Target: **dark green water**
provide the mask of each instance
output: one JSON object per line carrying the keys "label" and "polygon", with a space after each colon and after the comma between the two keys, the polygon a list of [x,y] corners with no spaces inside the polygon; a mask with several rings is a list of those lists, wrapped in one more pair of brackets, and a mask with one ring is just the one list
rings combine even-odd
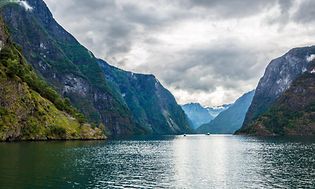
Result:
{"label": "dark green water", "polygon": [[236,136],[184,136],[126,140],[118,141],[84,141],[64,142],[0,143],[0,189],[28,188],[33,189],[54,188],[58,189],[67,188],[202,188],[315,188],[315,140],[306,138],[256,138]]}

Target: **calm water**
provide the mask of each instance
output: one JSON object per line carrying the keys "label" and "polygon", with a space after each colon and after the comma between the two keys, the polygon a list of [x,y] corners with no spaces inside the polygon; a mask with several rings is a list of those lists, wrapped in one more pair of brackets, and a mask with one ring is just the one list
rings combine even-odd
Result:
{"label": "calm water", "polygon": [[315,140],[294,138],[255,138],[236,136],[204,136],[185,136],[169,137],[115,141],[99,141],[89,142],[85,141],[64,142],[12,143],[0,143],[0,188],[28,188],[32,189],[41,188],[158,188],[294,188],[315,188]]}

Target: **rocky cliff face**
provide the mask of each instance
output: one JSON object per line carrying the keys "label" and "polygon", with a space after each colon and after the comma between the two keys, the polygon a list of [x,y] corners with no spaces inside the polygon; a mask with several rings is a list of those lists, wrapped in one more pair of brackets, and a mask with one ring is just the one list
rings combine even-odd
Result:
{"label": "rocky cliff face", "polygon": [[64,97],[69,98],[72,104],[88,117],[88,119],[96,125],[103,123],[112,135],[129,135],[137,132],[128,107],[123,104],[119,96],[115,95],[113,91],[108,85],[104,77],[104,74],[98,65],[97,60],[92,53],[78,43],[76,39],[63,29],[53,18],[50,12],[42,0],[29,0],[28,4],[33,7],[32,11],[28,11],[17,5],[11,4],[4,7],[2,11],[5,21],[9,28],[13,41],[21,46],[27,60],[43,78],[56,88]]}
{"label": "rocky cliff face", "polygon": [[104,70],[107,81],[111,84],[111,86],[117,90],[132,113],[138,126],[139,127],[149,133],[162,134],[174,134],[187,133],[191,132],[187,118],[180,106],[177,104],[175,99],[171,93],[161,85],[161,83],[152,75],[138,74],[125,71],[109,65],[106,61],[99,60],[99,64],[102,68]]}
{"label": "rocky cliff face", "polygon": [[50,87],[36,75],[31,66],[26,63],[24,58],[17,46],[10,41],[8,35],[1,17],[0,16],[0,39],[1,43],[0,56],[0,141],[31,140],[67,139],[104,139],[105,137],[102,130],[98,128],[93,129],[89,124],[84,124],[84,120],[78,112],[63,99]]}
{"label": "rocky cliff face", "polygon": [[[109,134],[116,136],[123,136],[136,134],[157,133],[165,133],[170,134],[179,133],[182,128],[186,128],[186,117],[181,114],[178,108],[171,107],[165,108],[167,103],[162,102],[172,98],[171,94],[161,93],[157,93],[149,101],[158,101],[146,105],[153,106],[151,112],[145,112],[149,110],[144,109],[143,116],[137,117],[139,108],[135,108],[126,102],[120,88],[113,85],[112,82],[107,80],[109,78],[99,64],[99,60],[87,49],[80,44],[73,36],[66,31],[54,20],[52,15],[46,5],[42,0],[27,0],[31,10],[13,4],[7,5],[0,11],[4,18],[5,22],[9,29],[14,42],[20,45],[27,60],[41,76],[59,92],[62,96],[66,98],[95,125],[104,124]],[[142,79],[145,83],[153,89],[156,85],[155,79]],[[163,91],[161,86],[157,85],[156,91]],[[153,126],[155,120],[165,120]],[[128,84],[120,84],[128,90]],[[150,93],[150,91],[140,91],[143,93]]]}
{"label": "rocky cliff face", "polygon": [[255,96],[247,114],[244,124],[237,134],[271,135],[305,135],[308,131],[311,135],[313,132],[314,117],[312,117],[314,111],[312,108],[314,102],[313,93],[314,84],[313,80],[315,71],[314,68],[315,50],[315,46],[299,48],[290,50],[287,54],[273,61],[269,64],[263,77],[260,81],[257,87]]}
{"label": "rocky cliff face", "polygon": [[253,99],[255,92],[256,91],[252,91],[245,94],[235,101],[236,102],[229,107],[229,108],[222,112],[213,120],[209,123],[200,126],[197,130],[198,133],[208,133],[208,132],[216,134],[232,134],[242,126],[246,113]]}
{"label": "rocky cliff face", "polygon": [[240,130],[237,134],[262,135],[301,135],[305,136],[310,135],[315,135],[315,74],[307,72],[295,80],[292,84],[290,88],[281,95],[271,107],[271,108],[256,119],[257,120],[252,121],[248,127]]}
{"label": "rocky cliff face", "polygon": [[256,89],[256,92],[252,103],[246,115],[245,122],[244,120],[243,128],[247,128],[250,124],[250,122],[254,120],[267,110],[291,85],[293,81],[299,77],[304,73],[311,71],[310,63],[311,57],[313,57],[315,53],[315,46],[310,46],[312,47],[296,48],[291,50],[283,56],[272,61],[271,62],[266,69],[264,76],[261,79]]}

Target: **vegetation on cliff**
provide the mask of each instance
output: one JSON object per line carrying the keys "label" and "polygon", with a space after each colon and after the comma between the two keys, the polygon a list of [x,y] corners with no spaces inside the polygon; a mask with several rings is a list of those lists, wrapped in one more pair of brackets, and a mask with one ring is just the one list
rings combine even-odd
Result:
{"label": "vegetation on cliff", "polygon": [[8,33],[2,21],[0,19],[0,39],[1,43],[0,60],[0,141],[27,140],[67,139],[104,139],[105,137],[101,128],[92,128],[86,121],[83,115],[70,105],[69,100],[63,98],[51,87],[34,72],[31,65],[27,64],[19,48],[8,39]]}
{"label": "vegetation on cliff", "polygon": [[291,87],[273,104],[271,108],[258,118],[250,123],[248,127],[237,132],[239,134],[262,135],[315,135],[315,74],[309,73],[305,73],[295,81],[293,83]]}

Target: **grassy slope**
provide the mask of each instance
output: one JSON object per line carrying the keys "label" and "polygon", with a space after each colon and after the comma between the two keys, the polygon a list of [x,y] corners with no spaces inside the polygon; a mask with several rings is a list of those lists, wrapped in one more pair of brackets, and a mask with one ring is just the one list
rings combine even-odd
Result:
{"label": "grassy slope", "polygon": [[0,141],[9,140],[35,140],[58,139],[101,139],[105,138],[102,130],[97,128],[93,129],[87,124],[84,124],[85,118],[73,108],[72,108],[68,102],[59,96],[57,92],[55,91],[36,75],[31,66],[27,64],[17,47],[7,39],[8,31],[7,33],[4,26],[0,19],[0,37],[1,41],[5,42],[5,46],[0,50]]}

